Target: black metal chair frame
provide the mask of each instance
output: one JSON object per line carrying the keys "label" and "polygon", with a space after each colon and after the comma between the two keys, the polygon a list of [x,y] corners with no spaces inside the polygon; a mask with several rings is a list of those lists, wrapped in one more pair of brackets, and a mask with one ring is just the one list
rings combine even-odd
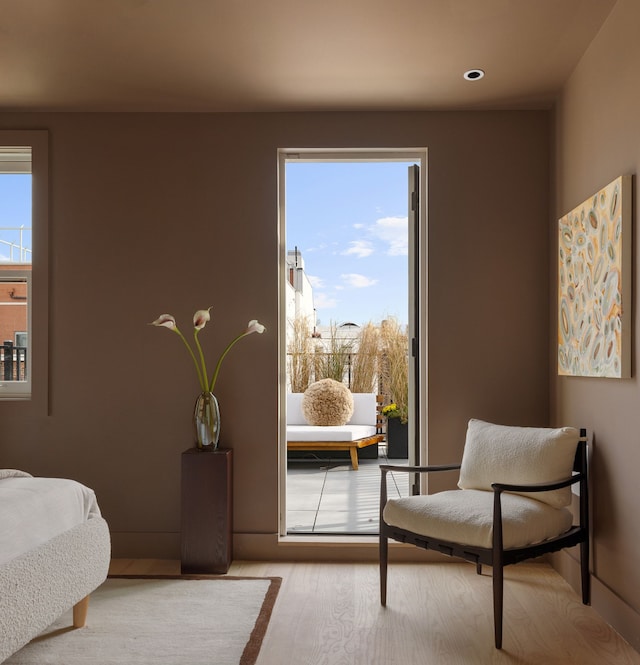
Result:
{"label": "black metal chair frame", "polygon": [[[381,465],[380,520],[379,551],[381,604],[386,607],[388,555],[388,538],[466,560],[476,564],[476,573],[481,574],[483,564],[493,567],[494,636],[496,649],[502,649],[503,599],[504,566],[516,563],[580,544],[582,603],[590,605],[589,540],[588,463],[586,430],[581,429],[574,462],[574,475],[562,481],[546,484],[520,485],[493,483],[494,500],[493,521],[493,540],[491,548],[476,547],[432,538],[385,524],[382,513],[387,500],[387,472],[423,473],[438,472],[460,469],[461,465],[409,466]],[[503,544],[501,498],[502,492],[541,492],[567,487],[579,482],[580,491],[579,502],[579,522],[561,535],[530,546],[504,549]]]}

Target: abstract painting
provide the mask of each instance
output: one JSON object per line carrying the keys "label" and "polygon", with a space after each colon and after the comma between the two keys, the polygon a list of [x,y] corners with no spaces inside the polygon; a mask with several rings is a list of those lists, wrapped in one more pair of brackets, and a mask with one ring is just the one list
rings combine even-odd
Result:
{"label": "abstract painting", "polygon": [[619,177],[559,220],[558,289],[558,375],[592,377],[629,378],[631,374],[631,198],[632,177],[628,175]]}

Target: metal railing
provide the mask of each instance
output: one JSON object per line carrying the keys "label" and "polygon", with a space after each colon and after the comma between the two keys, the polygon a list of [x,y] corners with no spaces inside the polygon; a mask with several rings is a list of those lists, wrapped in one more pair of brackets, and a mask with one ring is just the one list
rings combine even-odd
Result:
{"label": "metal railing", "polygon": [[[0,227],[0,246],[3,248],[8,248],[9,256],[6,260],[12,263],[31,263],[32,259],[32,249],[25,245],[25,233],[31,240],[31,227],[23,226],[17,227]],[[8,240],[2,237],[4,232],[10,232],[5,234],[6,236],[17,233],[18,237],[16,241]],[[17,253],[18,258],[14,257]],[[1,257],[3,252],[0,252]]]}
{"label": "metal railing", "polygon": [[26,380],[27,366],[27,347],[16,346],[10,341],[5,341],[0,348],[0,380],[7,381],[22,381]]}

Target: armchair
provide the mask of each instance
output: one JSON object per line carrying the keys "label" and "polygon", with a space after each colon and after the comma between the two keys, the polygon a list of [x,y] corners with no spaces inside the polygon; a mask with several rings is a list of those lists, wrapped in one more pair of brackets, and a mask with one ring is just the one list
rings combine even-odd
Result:
{"label": "armchair", "polygon": [[[481,574],[483,564],[493,567],[494,636],[496,649],[502,649],[503,597],[503,566],[580,544],[582,603],[590,604],[588,476],[586,431],[567,427],[559,429],[503,426],[472,419],[468,425],[462,464],[414,467],[382,465],[380,504],[380,579],[381,605],[386,606],[387,588],[388,538],[463,559],[475,563],[477,573]],[[458,489],[423,495],[387,500],[386,476],[389,471],[416,473],[441,472],[460,469]],[[579,521],[573,526],[573,516],[568,507],[572,501],[570,485],[579,483]]]}

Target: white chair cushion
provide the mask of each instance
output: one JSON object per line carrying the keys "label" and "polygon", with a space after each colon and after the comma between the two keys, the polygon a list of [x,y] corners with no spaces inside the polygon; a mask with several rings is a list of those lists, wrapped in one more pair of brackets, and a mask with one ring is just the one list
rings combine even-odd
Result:
{"label": "white chair cushion", "polygon": [[302,400],[304,396],[304,393],[287,393],[286,400],[287,400],[286,409],[286,413],[287,425],[308,425],[302,411]]}
{"label": "white chair cushion", "polygon": [[287,434],[287,441],[307,442],[311,441],[324,442],[343,442],[352,441],[376,435],[376,428],[372,426],[362,425],[326,426],[294,425],[288,425],[286,430]]}
{"label": "white chair cushion", "polygon": [[352,425],[375,425],[377,417],[377,402],[375,393],[352,393],[353,399],[353,413],[347,424]]}
{"label": "white chair cushion", "polygon": [[[529,484],[554,482],[571,477],[579,433],[577,429],[569,427],[555,429],[549,428],[517,427],[497,425],[474,419],[469,421],[458,486],[463,489],[491,490],[491,483]],[[532,493],[522,492],[522,496],[530,496],[555,508],[567,506],[571,503],[571,491],[568,487],[550,492]]]}
{"label": "white chair cushion", "polygon": [[[493,525],[493,507],[494,493],[480,490],[449,490],[430,495],[415,496],[388,500],[382,515],[386,523],[424,536],[472,546],[488,548],[492,547]],[[566,508],[555,509],[545,503],[515,494],[503,493],[501,498],[503,527],[503,543],[505,548],[519,547],[537,543],[564,533],[572,526],[572,513]]]}
{"label": "white chair cushion", "polygon": [[[366,425],[375,426],[377,415],[376,393],[352,393],[353,401],[353,413],[347,425]],[[302,401],[305,393],[287,393],[286,400],[287,416],[287,425],[301,425],[308,426],[308,423],[304,416],[302,409]]]}

